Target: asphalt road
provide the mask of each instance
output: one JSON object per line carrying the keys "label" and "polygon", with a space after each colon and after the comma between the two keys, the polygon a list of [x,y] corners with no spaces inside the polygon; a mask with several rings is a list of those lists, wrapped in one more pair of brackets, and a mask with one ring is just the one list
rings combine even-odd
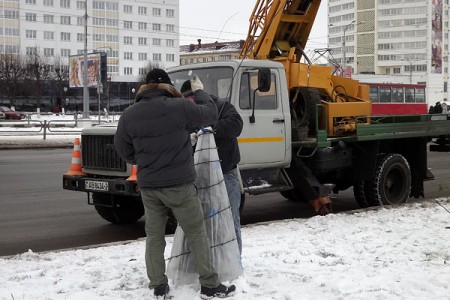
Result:
{"label": "asphalt road", "polygon": [[[29,249],[35,252],[85,246],[111,242],[131,240],[145,236],[143,219],[132,225],[120,226],[110,224],[98,216],[94,208],[87,204],[86,194],[62,189],[62,174],[68,170],[71,158],[71,149],[24,149],[20,150],[0,150],[0,256],[11,255],[25,252]],[[277,193],[256,196],[248,196],[242,218],[242,225],[266,221],[293,218],[306,218],[316,215],[308,204],[289,201]],[[429,164],[437,180],[427,182],[425,188],[427,198],[445,197],[450,195],[448,180],[450,173],[450,164],[449,153],[431,153]],[[336,212],[352,210],[358,208],[353,198],[352,191],[348,190],[335,196],[333,207]]]}

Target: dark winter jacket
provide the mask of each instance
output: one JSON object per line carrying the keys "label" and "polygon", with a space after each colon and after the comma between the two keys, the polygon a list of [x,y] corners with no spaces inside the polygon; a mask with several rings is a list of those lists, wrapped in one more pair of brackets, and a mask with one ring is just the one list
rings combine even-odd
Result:
{"label": "dark winter jacket", "polygon": [[241,133],[243,128],[243,123],[242,118],[231,103],[224,101],[219,101],[216,97],[212,96],[217,106],[219,113],[219,120],[212,126],[215,131],[215,139],[218,150],[219,159],[221,160],[222,171],[225,172],[235,168],[240,161],[240,153],[237,138]]}
{"label": "dark winter jacket", "polygon": [[173,87],[167,84],[147,84],[140,88],[136,97],[136,103],[125,110],[120,119],[114,141],[117,153],[130,164],[138,164],[137,179],[140,187],[163,187],[193,182],[196,176],[194,166],[191,143],[190,134],[195,128],[208,126],[217,120],[217,108],[210,96],[201,90],[195,92],[195,103],[183,98],[176,98],[181,96]]}

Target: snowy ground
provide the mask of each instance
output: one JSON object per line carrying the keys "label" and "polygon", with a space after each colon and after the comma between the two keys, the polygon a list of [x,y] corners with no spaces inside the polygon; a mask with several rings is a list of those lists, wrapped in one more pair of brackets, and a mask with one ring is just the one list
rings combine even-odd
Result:
{"label": "snowy ground", "polygon": [[[438,199],[391,208],[387,207],[350,214],[338,214],[252,225],[243,229],[243,254],[244,276],[236,281],[237,291],[233,299],[291,299],[409,299],[450,299],[450,199]],[[0,258],[0,299],[81,299],[154,299],[148,288],[144,262],[144,240],[139,240],[123,244],[106,245],[99,248],[45,253],[39,254],[31,251],[11,257]],[[171,292],[175,300],[200,299],[197,290],[192,287],[172,287]],[[170,254],[173,238],[167,237],[166,257]]]}

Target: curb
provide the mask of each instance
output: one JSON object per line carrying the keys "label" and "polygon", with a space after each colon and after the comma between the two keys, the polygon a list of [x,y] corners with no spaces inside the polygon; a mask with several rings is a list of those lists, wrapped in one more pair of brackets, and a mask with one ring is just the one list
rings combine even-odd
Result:
{"label": "curb", "polygon": [[17,145],[19,144],[13,145],[15,144],[7,145],[0,145],[0,150],[9,150],[28,149],[48,149],[67,148],[73,148],[73,143],[65,143],[63,144],[29,144]]}

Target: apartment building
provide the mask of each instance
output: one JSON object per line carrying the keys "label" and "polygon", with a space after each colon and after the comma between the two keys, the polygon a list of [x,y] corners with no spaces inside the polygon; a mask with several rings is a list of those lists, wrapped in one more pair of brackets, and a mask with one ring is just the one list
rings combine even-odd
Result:
{"label": "apartment building", "polygon": [[180,46],[180,65],[186,65],[195,63],[239,59],[241,50],[244,44],[245,40],[226,42],[202,43],[201,39],[198,39],[196,44],[184,45]]}
{"label": "apartment building", "polygon": [[448,83],[449,8],[447,0],[328,0],[328,44],[333,56],[353,78],[366,82],[392,83],[397,82],[404,83],[427,84],[427,91],[428,103],[431,104],[449,97]]}
{"label": "apartment building", "polygon": [[146,67],[150,61],[165,69],[179,64],[179,0],[25,0],[0,0],[0,53],[30,54],[37,53],[46,57],[50,66],[61,64],[64,68],[68,66],[69,56],[83,54],[85,50],[85,29],[87,29],[87,53],[106,51],[108,58],[108,76],[111,81],[137,81],[140,75],[144,74]]}

